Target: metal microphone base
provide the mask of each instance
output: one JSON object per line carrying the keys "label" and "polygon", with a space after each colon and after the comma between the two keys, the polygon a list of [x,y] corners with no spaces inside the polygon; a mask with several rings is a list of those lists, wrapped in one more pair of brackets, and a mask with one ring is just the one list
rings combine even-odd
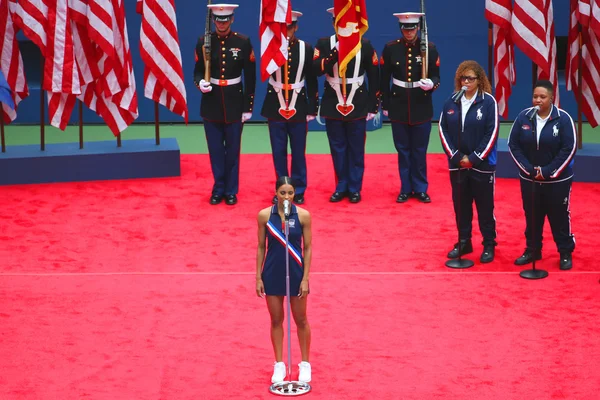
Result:
{"label": "metal microphone base", "polygon": [[284,396],[298,396],[306,394],[310,392],[312,388],[308,383],[297,381],[285,381],[281,382],[275,383],[269,387],[269,391],[274,394]]}
{"label": "metal microphone base", "polygon": [[546,278],[548,276],[548,272],[544,270],[536,269],[527,269],[529,270],[524,270],[519,273],[520,277],[527,279],[533,280]]}
{"label": "metal microphone base", "polygon": [[474,266],[474,262],[472,260],[461,258],[457,259],[453,259],[446,261],[445,265],[450,268],[457,269],[465,269]]}

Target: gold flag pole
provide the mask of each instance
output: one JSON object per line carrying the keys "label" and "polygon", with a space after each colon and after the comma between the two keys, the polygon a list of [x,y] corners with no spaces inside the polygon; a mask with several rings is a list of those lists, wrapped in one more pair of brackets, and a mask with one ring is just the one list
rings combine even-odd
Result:
{"label": "gold flag pole", "polygon": [[344,102],[344,106],[348,105],[347,104],[347,95],[346,80],[346,76],[345,71],[342,77],[342,93]]}
{"label": "gold flag pole", "polygon": [[[286,108],[286,111],[289,110],[289,75],[289,61],[288,63],[289,57],[289,49],[288,52],[288,58],[286,58],[284,66],[284,92]],[[289,37],[288,39],[288,45],[289,43]]]}

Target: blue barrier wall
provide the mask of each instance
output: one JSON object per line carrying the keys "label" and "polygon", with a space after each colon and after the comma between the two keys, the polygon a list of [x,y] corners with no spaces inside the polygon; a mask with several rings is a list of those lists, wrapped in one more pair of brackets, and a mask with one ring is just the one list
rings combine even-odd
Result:
{"label": "blue barrier wall", "polygon": [[[488,24],[484,17],[485,0],[426,0],[430,40],[437,45],[441,59],[441,85],[434,97],[435,116],[439,115],[444,101],[452,91],[454,72],[461,61],[472,58],[488,69]],[[205,15],[205,1],[176,0],[176,5],[179,31],[190,116],[190,122],[200,121],[199,113],[201,94],[193,85],[194,49],[198,36],[203,34]],[[386,42],[400,36],[397,20],[392,14],[396,12],[419,11],[420,0],[397,2],[378,0],[367,0],[367,4],[370,26],[367,36],[380,54]],[[332,20],[326,9],[332,5],[333,1],[303,0],[292,0],[293,8],[305,14],[300,20],[299,38],[315,45],[318,38],[332,34]],[[153,103],[143,96],[143,64],[139,55],[139,34],[141,17],[135,12],[135,1],[127,0],[125,4],[129,37],[131,46],[138,91],[140,116],[137,122],[149,122],[154,120]],[[20,104],[18,123],[39,123],[39,87],[40,65],[39,57],[29,42],[25,56],[26,72],[32,94]],[[522,108],[530,105],[532,80],[531,61],[517,49],[517,82],[509,103],[509,119],[513,119]],[[258,59],[260,52],[258,36],[259,0],[242,0],[236,14],[234,30],[250,36]],[[569,0],[553,0],[557,36],[566,36],[568,30]],[[564,77],[560,88],[561,106],[576,117],[576,103],[573,94],[565,90]],[[267,85],[259,80],[257,84],[255,110],[252,120],[262,120],[259,114]],[[161,107],[160,122],[181,122],[182,118]],[[91,110],[84,109],[84,121],[90,123],[102,122]],[[78,113],[74,111],[71,121],[75,124]]]}

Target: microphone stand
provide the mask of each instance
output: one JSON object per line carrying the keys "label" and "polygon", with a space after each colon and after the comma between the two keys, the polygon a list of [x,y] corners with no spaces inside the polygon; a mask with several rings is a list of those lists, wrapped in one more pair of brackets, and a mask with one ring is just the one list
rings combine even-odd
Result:
{"label": "microphone stand", "polygon": [[288,361],[287,376],[289,381],[291,381],[291,368],[292,364],[291,351],[291,310],[290,287],[290,282],[289,259],[289,215],[285,215],[285,227],[286,261],[286,287],[287,325],[288,333],[287,337],[288,341]]}
{"label": "microphone stand", "polygon": [[[519,275],[523,278],[533,280],[546,278],[548,276],[548,272],[546,270],[536,269],[536,259],[535,254],[536,250],[533,248],[533,256],[532,267],[533,268],[521,271]],[[531,198],[531,213],[530,217],[531,233],[532,241],[535,240],[535,191],[536,187],[535,176],[532,177]],[[532,128],[534,143],[534,147],[537,142],[537,125],[534,112],[532,120]]]}
{"label": "microphone stand", "polygon": [[[471,260],[462,258],[461,249],[460,224],[461,208],[461,178],[462,172],[460,164],[457,173],[457,200],[458,206],[456,210],[456,214],[458,235],[458,242],[457,246],[458,250],[458,258],[447,260],[445,264],[447,267],[455,269],[464,269],[472,267],[475,263]],[[462,96],[456,96],[459,97],[453,101],[459,105],[459,128],[457,139],[457,149],[460,150],[461,138],[461,132],[463,128],[462,119],[462,105],[459,103]]]}
{"label": "microphone stand", "polygon": [[291,371],[292,366],[291,349],[291,337],[292,333],[291,328],[291,322],[292,316],[291,312],[290,281],[289,252],[289,218],[291,211],[291,203],[290,206],[289,213],[284,215],[284,230],[286,254],[285,258],[286,262],[286,305],[288,352],[287,381],[280,382],[272,384],[269,389],[271,393],[286,396],[296,396],[305,394],[311,391],[311,386],[307,383],[292,380]]}

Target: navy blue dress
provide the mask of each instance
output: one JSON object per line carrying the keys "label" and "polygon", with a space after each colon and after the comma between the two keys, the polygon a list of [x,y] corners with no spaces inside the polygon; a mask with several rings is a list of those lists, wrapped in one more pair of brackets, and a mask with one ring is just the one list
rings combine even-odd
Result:
{"label": "navy blue dress", "polygon": [[[286,296],[286,260],[285,229],[277,209],[277,205],[274,205],[271,210],[270,217],[266,227],[267,245],[267,251],[265,260],[263,265],[262,276],[265,292],[268,295],[281,296]],[[303,268],[302,245],[303,229],[299,219],[296,206],[292,205],[289,220],[289,233],[288,238],[290,251],[289,256],[290,278],[290,296],[296,296],[299,292],[300,285],[303,275]]]}

